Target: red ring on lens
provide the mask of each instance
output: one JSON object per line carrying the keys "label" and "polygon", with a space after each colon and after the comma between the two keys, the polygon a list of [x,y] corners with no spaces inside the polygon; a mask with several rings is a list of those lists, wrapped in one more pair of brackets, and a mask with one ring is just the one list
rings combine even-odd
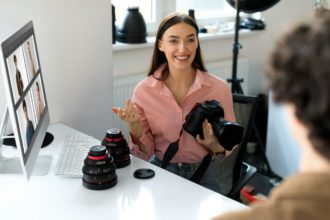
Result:
{"label": "red ring on lens", "polygon": [[119,142],[122,138],[121,137],[117,138],[109,138],[105,137],[104,139],[109,142]]}
{"label": "red ring on lens", "polygon": [[108,156],[108,155],[94,156],[88,155],[88,158],[92,160],[102,160],[107,158]]}

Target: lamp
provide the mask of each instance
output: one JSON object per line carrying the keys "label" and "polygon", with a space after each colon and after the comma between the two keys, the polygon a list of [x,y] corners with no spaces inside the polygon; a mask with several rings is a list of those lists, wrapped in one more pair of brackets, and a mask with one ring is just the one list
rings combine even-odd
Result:
{"label": "lamp", "polygon": [[237,76],[237,62],[239,50],[239,49],[243,48],[239,42],[239,37],[240,19],[239,14],[241,11],[247,13],[253,13],[263,11],[268,9],[273,6],[281,0],[226,0],[228,4],[229,4],[234,8],[236,9],[235,32],[233,48],[233,52],[232,73],[232,78],[227,80],[228,82],[232,84],[232,93],[244,94],[243,93],[243,91],[241,87],[240,83],[243,82],[243,79],[238,79]]}

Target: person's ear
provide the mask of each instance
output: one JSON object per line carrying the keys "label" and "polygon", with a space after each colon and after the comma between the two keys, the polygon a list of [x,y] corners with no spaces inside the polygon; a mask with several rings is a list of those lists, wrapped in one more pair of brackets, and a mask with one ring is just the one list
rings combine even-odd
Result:
{"label": "person's ear", "polygon": [[163,48],[163,44],[162,40],[158,40],[158,49],[163,52],[164,51]]}

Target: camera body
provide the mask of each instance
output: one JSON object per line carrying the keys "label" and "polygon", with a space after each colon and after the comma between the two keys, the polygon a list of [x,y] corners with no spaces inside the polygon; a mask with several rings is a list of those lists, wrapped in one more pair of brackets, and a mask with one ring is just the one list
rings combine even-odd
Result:
{"label": "camera body", "polygon": [[231,122],[224,120],[224,110],[221,106],[218,101],[214,100],[209,101],[205,101],[204,103],[197,103],[194,107],[185,118],[185,122],[183,126],[183,129],[193,136],[197,136],[198,133],[203,140],[204,137],[202,124],[206,118],[212,127],[214,134],[217,138],[218,142],[227,150],[232,150],[233,147],[241,142],[243,135],[244,128],[236,123]]}

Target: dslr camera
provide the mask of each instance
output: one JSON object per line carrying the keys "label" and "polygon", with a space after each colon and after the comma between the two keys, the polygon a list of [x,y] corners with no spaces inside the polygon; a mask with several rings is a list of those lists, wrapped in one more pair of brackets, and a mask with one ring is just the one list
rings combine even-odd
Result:
{"label": "dslr camera", "polygon": [[193,136],[197,136],[198,133],[203,140],[204,137],[202,124],[206,118],[212,126],[213,131],[219,143],[227,150],[232,150],[233,147],[241,142],[243,135],[244,128],[238,124],[224,120],[224,109],[220,106],[219,102],[215,100],[207,101],[203,103],[197,103],[187,116],[186,115],[184,126],[183,124],[183,129]]}

